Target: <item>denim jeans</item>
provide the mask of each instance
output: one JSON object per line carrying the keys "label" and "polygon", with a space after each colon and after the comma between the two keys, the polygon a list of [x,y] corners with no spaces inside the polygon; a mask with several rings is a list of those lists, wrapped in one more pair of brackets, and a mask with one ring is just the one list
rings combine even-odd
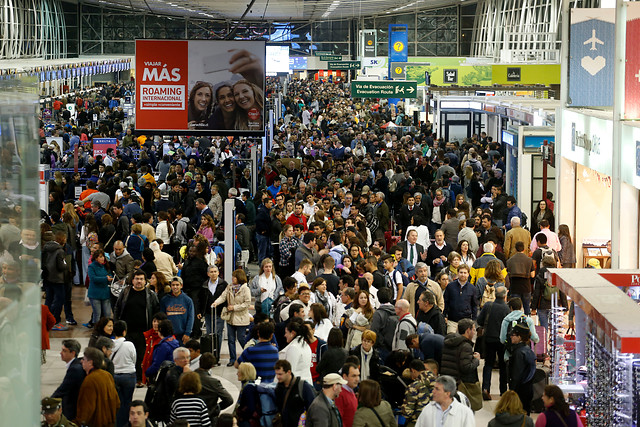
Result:
{"label": "denim jeans", "polygon": [[111,308],[111,304],[109,299],[95,299],[91,298],[90,300],[93,311],[92,320],[93,324],[97,323],[102,317],[111,317],[112,315]]}
{"label": "denim jeans", "polygon": [[116,423],[117,427],[123,427],[128,424],[130,404],[131,404],[136,384],[136,373],[128,373],[126,374],[115,374],[114,377],[115,384],[117,389],[120,401],[120,407],[117,412],[116,417]]}
{"label": "denim jeans", "polygon": [[271,242],[269,237],[258,234],[256,234],[256,237],[258,249],[258,264],[260,264],[265,258],[269,257],[271,250]]}
{"label": "denim jeans", "polygon": [[72,294],[72,289],[73,287],[70,281],[64,285],[65,289],[64,308],[65,317],[67,321],[71,321],[75,320],[73,315],[71,298]]}
{"label": "denim jeans", "polygon": [[230,357],[229,356],[230,362],[236,362],[236,337],[242,348],[246,342],[245,338],[247,326],[234,326],[227,322],[227,330],[228,346]]}
{"label": "denim jeans", "polygon": [[90,249],[87,246],[83,245],[82,248],[82,280],[81,285],[85,285],[88,274],[88,268],[89,262],[91,255]]}
{"label": "denim jeans", "polygon": [[515,294],[515,293],[510,295],[511,298],[517,297],[521,299],[523,306],[523,310],[525,314],[525,315],[529,316],[530,315],[530,311],[531,293],[521,294]]}
{"label": "denim jeans", "polygon": [[538,308],[537,313],[541,327],[542,325],[547,331],[548,327],[549,315],[550,310],[546,309],[539,309]]}
{"label": "denim jeans", "polygon": [[[217,356],[219,359],[223,337],[224,324],[225,322],[218,317],[215,323],[215,334],[217,337]],[[210,312],[205,314],[205,324],[207,336],[211,334],[214,326],[214,323]]]}
{"label": "denim jeans", "polygon": [[62,283],[54,283],[47,281],[43,282],[45,288],[46,296],[45,301],[45,305],[50,308],[51,312],[56,320],[56,323],[60,323],[61,319],[61,313],[65,300],[65,285]]}

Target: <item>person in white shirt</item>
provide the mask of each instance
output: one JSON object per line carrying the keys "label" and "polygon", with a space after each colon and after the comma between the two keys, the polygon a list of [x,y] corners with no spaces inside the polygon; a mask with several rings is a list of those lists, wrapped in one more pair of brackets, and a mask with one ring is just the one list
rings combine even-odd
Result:
{"label": "person in white shirt", "polygon": [[280,359],[289,361],[291,365],[293,374],[313,385],[311,372],[312,360],[312,353],[309,344],[312,338],[311,331],[303,322],[298,320],[289,322],[285,329],[285,337],[288,344],[280,353]]}
{"label": "person in white shirt", "polygon": [[461,403],[453,397],[456,393],[456,380],[450,376],[444,375],[437,378],[434,386],[432,400],[422,411],[416,422],[415,427],[474,427],[476,424],[473,412],[470,408]]}
{"label": "person in white shirt", "polygon": [[137,353],[134,344],[130,341],[125,340],[127,329],[127,322],[120,320],[115,322],[113,329],[114,337],[114,346],[110,357],[114,365],[114,379],[120,400],[120,408],[116,415],[117,425],[125,425],[128,421],[128,415],[129,407],[132,401],[133,395],[136,385],[136,370],[135,366]]}
{"label": "person in white shirt", "polygon": [[190,363],[189,367],[191,371],[194,371],[200,367],[201,350],[200,343],[196,340],[193,339],[188,341],[184,346],[189,350],[190,354]]}
{"label": "person in white shirt", "polygon": [[315,215],[316,211],[316,207],[315,198],[311,193],[307,197],[307,201],[308,202],[304,203],[303,214],[309,218]]}
{"label": "person in white shirt", "polygon": [[307,283],[306,276],[312,272],[313,266],[313,262],[307,258],[306,258],[301,261],[298,269],[292,276],[296,281],[298,285],[303,283]]}

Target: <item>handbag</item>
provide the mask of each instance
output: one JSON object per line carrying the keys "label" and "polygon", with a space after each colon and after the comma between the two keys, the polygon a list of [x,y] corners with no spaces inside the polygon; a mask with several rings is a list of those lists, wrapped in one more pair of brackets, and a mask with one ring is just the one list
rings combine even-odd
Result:
{"label": "handbag", "polygon": [[85,292],[84,301],[83,301],[85,306],[90,306],[91,304],[90,298],[88,296],[88,287]]}
{"label": "handbag", "polygon": [[[566,332],[567,332],[564,336],[565,341],[564,346],[567,352],[573,351],[575,348],[575,342],[576,338],[575,331],[573,328],[569,328]],[[567,341],[573,341],[571,342],[566,342]]]}
{"label": "handbag", "polygon": [[229,322],[231,318],[231,312],[228,311],[227,307],[224,307],[221,312],[220,314],[220,318],[224,321]]}
{"label": "handbag", "polygon": [[471,383],[466,383],[462,382],[458,384],[458,390],[462,392],[469,400],[473,411],[479,411],[483,406],[483,400],[482,395],[481,386],[479,382]]}

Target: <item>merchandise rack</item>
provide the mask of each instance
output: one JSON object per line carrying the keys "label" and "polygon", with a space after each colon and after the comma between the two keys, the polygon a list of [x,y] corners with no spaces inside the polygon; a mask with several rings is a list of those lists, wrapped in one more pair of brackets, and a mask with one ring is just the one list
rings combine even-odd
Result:
{"label": "merchandise rack", "polygon": [[[564,343],[564,315],[556,297],[552,299],[549,327],[549,352],[552,363],[552,381],[567,393],[585,395],[584,399],[588,426],[593,427],[638,427],[640,415],[640,306],[602,276],[594,269],[550,269],[552,282],[574,302],[576,340],[572,351],[566,351]],[[575,369],[568,369],[568,359],[575,359]],[[580,367],[586,370],[586,379],[580,376]]]}

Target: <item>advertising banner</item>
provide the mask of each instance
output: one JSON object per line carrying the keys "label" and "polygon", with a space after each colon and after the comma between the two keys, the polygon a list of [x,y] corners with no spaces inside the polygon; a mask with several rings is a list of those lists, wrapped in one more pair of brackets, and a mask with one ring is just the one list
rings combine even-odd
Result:
{"label": "advertising banner", "polygon": [[571,9],[571,32],[569,72],[569,104],[574,107],[611,106],[613,102],[614,82],[613,66],[614,60],[614,46],[615,10],[607,8]]}
{"label": "advertising banner", "polygon": [[163,131],[186,134],[264,136],[265,41],[136,40],[136,129],[142,133],[159,133]]}
{"label": "advertising banner", "polygon": [[636,119],[640,118],[640,49],[637,47],[640,46],[640,11],[639,4],[633,2],[627,4],[626,48],[625,81],[625,117],[628,119]]}
{"label": "advertising banner", "polygon": [[115,153],[117,145],[117,138],[95,138],[92,140],[93,146],[93,155],[94,157],[99,155],[103,157],[106,156],[108,148],[113,148]]}

